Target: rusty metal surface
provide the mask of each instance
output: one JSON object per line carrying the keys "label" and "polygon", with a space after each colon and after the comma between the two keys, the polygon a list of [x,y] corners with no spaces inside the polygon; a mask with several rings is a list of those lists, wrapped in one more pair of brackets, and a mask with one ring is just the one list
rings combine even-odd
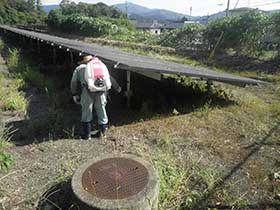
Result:
{"label": "rusty metal surface", "polygon": [[102,199],[116,200],[128,198],[129,197],[135,195],[143,190],[146,186],[148,182],[149,175],[147,169],[143,165],[136,161],[130,159],[124,158],[108,158],[95,163],[86,169],[82,176],[82,183],[84,190]]}

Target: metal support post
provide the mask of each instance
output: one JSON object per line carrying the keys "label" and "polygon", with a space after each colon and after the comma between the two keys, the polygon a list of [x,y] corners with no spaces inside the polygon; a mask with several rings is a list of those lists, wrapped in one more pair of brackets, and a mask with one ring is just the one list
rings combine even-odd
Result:
{"label": "metal support post", "polygon": [[209,98],[211,94],[211,90],[213,83],[213,81],[209,80],[207,80],[207,95]]}
{"label": "metal support post", "polygon": [[227,18],[229,15],[230,1],[231,0],[228,0],[227,5],[226,14]]}
{"label": "metal support post", "polygon": [[[30,41],[30,48],[34,48],[33,47],[33,41],[31,37],[29,41]],[[32,50],[33,50],[34,49],[32,49]]]}
{"label": "metal support post", "polygon": [[131,94],[132,96],[131,89],[131,72],[129,71],[127,71],[127,90],[125,94],[126,94],[127,100],[127,107],[130,107],[131,103]]}
{"label": "metal support post", "polygon": [[53,51],[53,64],[56,65],[56,50],[54,46]]}
{"label": "metal support post", "polygon": [[70,57],[71,67],[75,66],[74,65],[74,63],[73,52],[69,51],[70,53]]}
{"label": "metal support post", "polygon": [[37,39],[37,50],[39,54],[40,52],[40,40]]}

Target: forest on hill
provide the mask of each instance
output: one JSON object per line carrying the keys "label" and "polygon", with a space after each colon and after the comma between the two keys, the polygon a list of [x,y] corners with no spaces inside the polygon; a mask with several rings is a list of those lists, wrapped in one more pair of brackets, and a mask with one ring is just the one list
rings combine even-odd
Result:
{"label": "forest on hill", "polygon": [[0,24],[16,25],[21,24],[21,25],[36,24],[41,24],[45,22],[47,17],[45,13],[41,8],[41,1],[39,0],[26,0],[28,1],[20,0],[0,0]]}
{"label": "forest on hill", "polygon": [[98,37],[110,40],[126,41],[174,48],[179,55],[206,55],[219,53],[248,56],[251,57],[260,57],[270,51],[272,61],[279,54],[280,26],[280,13],[276,13],[270,16],[259,10],[253,10],[239,15],[221,18],[212,21],[207,25],[203,25],[198,23],[186,24],[181,28],[174,30],[166,30],[162,31],[161,35],[155,35],[146,30],[136,30],[133,23],[125,16],[125,14],[114,8],[101,3],[96,4],[76,3],[68,0],[64,0],[60,5],[61,9],[52,11],[48,14],[48,23],[50,28],[63,32],[69,32],[83,36]]}

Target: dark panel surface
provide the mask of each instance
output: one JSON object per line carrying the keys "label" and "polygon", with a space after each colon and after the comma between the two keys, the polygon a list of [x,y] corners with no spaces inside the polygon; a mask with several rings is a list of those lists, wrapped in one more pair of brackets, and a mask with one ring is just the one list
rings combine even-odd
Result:
{"label": "dark panel surface", "polygon": [[20,29],[14,28],[8,26],[0,25],[0,28],[35,39],[43,40],[57,46],[68,48],[73,51],[82,52],[89,54],[95,55],[99,57],[105,61],[117,64],[119,69],[123,69],[132,71],[136,71],[150,72],[164,74],[173,74],[184,75],[192,77],[199,78],[205,80],[210,80],[233,84],[240,85],[245,85],[249,84],[254,85],[265,83],[262,81],[256,80],[237,76],[221,72],[217,72],[206,68],[180,64],[140,55],[125,52],[118,49],[102,46],[94,44],[90,44],[74,40],[67,39],[55,36]]}

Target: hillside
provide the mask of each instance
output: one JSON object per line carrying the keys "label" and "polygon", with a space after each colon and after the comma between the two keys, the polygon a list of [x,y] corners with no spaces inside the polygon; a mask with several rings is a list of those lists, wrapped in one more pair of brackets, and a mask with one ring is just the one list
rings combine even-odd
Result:
{"label": "hillside", "polygon": [[[174,21],[182,19],[183,17],[187,17],[188,19],[192,19],[192,17],[190,16],[179,13],[174,12],[172,11],[161,9],[152,9],[145,7],[129,2],[128,5],[128,11],[129,15],[131,18],[140,17],[144,17],[149,19],[160,20],[160,21],[169,20]],[[117,8],[123,12],[126,12],[126,4],[114,4],[116,5],[112,5]]]}
{"label": "hillside", "polygon": [[[207,24],[207,22],[220,18],[222,18],[226,16],[226,12],[224,11],[212,14],[208,16],[207,15],[203,16],[191,16],[182,14],[167,10],[161,9],[152,9],[145,7],[132,3],[128,3],[128,12],[130,19],[132,19],[142,21],[146,19],[156,20],[163,21],[169,20],[170,21],[176,21],[181,19],[186,16],[188,20],[197,21],[198,21],[204,24]],[[126,12],[126,4],[114,4],[116,5],[112,5],[117,8],[123,12]],[[279,10],[273,10],[269,11],[263,11],[269,15],[279,12]],[[242,10],[246,9],[251,10],[253,10],[250,8],[238,8]]]}
{"label": "hillside", "polygon": [[[198,21],[199,21],[204,24],[205,23],[206,25],[208,21],[209,22],[216,19],[226,17],[226,12],[224,11],[220,11],[222,12],[215,13],[211,15],[207,16],[198,17]],[[244,8],[240,8],[232,10],[229,11],[231,12],[235,12],[239,10],[242,11],[246,12],[247,11],[251,11],[255,9],[250,8],[246,8],[246,7]],[[272,10],[268,11],[262,11],[264,12],[268,15],[273,15],[275,13],[279,12],[280,10]]]}

